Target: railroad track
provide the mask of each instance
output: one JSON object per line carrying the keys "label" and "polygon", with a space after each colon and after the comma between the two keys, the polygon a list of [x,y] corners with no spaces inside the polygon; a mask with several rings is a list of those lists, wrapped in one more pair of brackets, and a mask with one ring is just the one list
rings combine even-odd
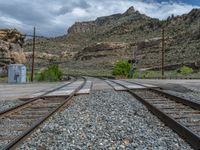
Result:
{"label": "railroad track", "polygon": [[[145,89],[131,89],[127,88],[124,84],[117,82],[113,80],[109,80],[112,82],[123,87],[137,99],[143,103],[149,110],[159,118],[173,130],[176,132],[185,140],[195,149],[200,149],[200,103],[194,102],[163,92],[163,91],[145,86],[144,85]],[[142,84],[136,83],[135,82],[123,81],[125,83],[127,83],[126,82],[143,86]]]}
{"label": "railroad track", "polygon": [[77,77],[73,77],[73,80],[72,78],[71,82],[64,84],[48,91],[40,95],[33,98],[28,98],[30,99],[26,100],[26,102],[20,104],[10,108],[3,111],[0,111],[0,116],[1,116],[9,112],[14,110],[15,109],[19,108],[28,104],[32,102],[37,100],[37,99],[41,98],[50,93],[62,88],[71,84],[76,81],[77,81]]}
{"label": "railroad track", "polygon": [[53,97],[45,96],[46,95],[59,89],[74,83],[78,80],[77,79],[67,84],[63,85],[60,87],[52,90],[42,95],[32,99],[22,104],[9,109],[4,111],[0,113],[0,145],[0,149],[3,150],[14,149],[19,144],[31,133],[40,125],[52,115],[59,110],[70,103],[73,96],[81,89],[83,88],[86,83],[86,79],[82,77],[82,82],[74,89],[72,91],[69,95],[65,96],[58,97],[52,96]]}

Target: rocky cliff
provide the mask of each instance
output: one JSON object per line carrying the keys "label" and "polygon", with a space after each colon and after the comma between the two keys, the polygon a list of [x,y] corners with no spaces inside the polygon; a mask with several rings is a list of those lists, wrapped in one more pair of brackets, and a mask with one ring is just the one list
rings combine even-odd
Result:
{"label": "rocky cliff", "polygon": [[24,41],[24,35],[16,30],[17,29],[0,29],[0,67],[5,68],[6,68],[7,65],[13,63],[24,63],[26,62],[26,58],[24,54],[22,46]]}
{"label": "rocky cliff", "polygon": [[[117,14],[109,16],[97,18],[97,19],[91,23],[96,25],[95,32],[91,32],[87,32],[83,34],[81,31],[75,33],[68,31],[68,35],[67,40],[69,41],[73,39],[79,39],[80,44],[85,43],[84,48],[77,54],[76,59],[85,60],[95,58],[99,56],[102,60],[103,56],[109,60],[115,61],[119,59],[129,59],[133,58],[133,50],[136,45],[138,50],[137,49],[136,57],[139,61],[139,66],[143,68],[159,68],[161,63],[161,43],[162,29],[165,28],[165,64],[166,68],[175,68],[179,67],[183,65],[188,65],[194,67],[199,67],[199,59],[200,55],[199,51],[200,45],[200,30],[199,26],[200,20],[200,9],[193,9],[190,13],[175,17],[173,15],[169,17],[164,21],[160,21],[157,19],[151,18],[136,11],[135,11],[134,7],[130,7],[125,13],[121,14]],[[124,47],[112,53],[107,49],[109,44],[116,43],[114,42],[122,43],[126,43],[126,47]],[[103,45],[104,51],[99,55],[99,45],[96,43],[103,43],[108,43],[107,47],[106,49]],[[88,31],[89,31],[90,25],[91,22],[88,22]],[[88,49],[93,49],[93,52],[88,52]],[[109,59],[115,57],[115,60]],[[119,54],[118,58],[116,56]]]}
{"label": "rocky cliff", "polygon": [[76,22],[73,26],[68,29],[68,33],[74,34],[79,33],[94,32],[95,32],[96,28],[96,26],[95,22]]}
{"label": "rocky cliff", "polygon": [[[44,52],[61,56],[64,53],[70,57],[64,57],[61,61],[70,60],[81,60],[83,65],[86,61],[90,64],[99,66],[104,60],[104,64],[112,66],[114,62],[120,59],[133,59],[133,50],[137,45],[138,49],[136,58],[139,60],[139,66],[143,68],[159,68],[161,59],[161,44],[162,28],[165,28],[165,65],[168,67],[180,66],[186,64],[192,65],[194,67],[200,67],[194,64],[198,64],[200,55],[199,51],[200,47],[200,30],[199,26],[200,22],[200,9],[194,9],[187,14],[174,17],[173,15],[162,21],[147,16],[135,10],[134,7],[130,7],[127,11],[123,13],[100,17],[93,21],[83,22],[77,22],[68,29],[67,35],[60,37],[44,39],[37,39],[37,51]],[[28,52],[31,46],[27,44],[25,48]]]}

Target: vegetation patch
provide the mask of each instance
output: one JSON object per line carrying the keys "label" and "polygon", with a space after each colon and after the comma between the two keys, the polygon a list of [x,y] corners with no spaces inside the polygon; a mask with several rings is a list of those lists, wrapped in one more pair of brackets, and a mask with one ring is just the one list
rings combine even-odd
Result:
{"label": "vegetation patch", "polygon": [[62,80],[63,74],[63,73],[59,67],[58,65],[49,65],[51,66],[47,66],[49,67],[45,69],[36,76],[38,77],[36,77],[38,81],[58,81]]}
{"label": "vegetation patch", "polygon": [[181,75],[187,76],[188,75],[192,74],[193,73],[193,69],[189,67],[185,66],[184,66],[182,67],[181,67],[179,71]]}
{"label": "vegetation patch", "polygon": [[123,60],[119,60],[121,61],[116,62],[113,68],[112,75],[122,78],[128,78],[129,73],[131,68],[131,65],[127,62],[129,61]]}

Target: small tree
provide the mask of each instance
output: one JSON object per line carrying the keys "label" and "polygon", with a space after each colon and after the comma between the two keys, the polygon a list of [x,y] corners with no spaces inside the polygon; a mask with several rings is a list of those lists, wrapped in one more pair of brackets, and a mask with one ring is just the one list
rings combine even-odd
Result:
{"label": "small tree", "polygon": [[192,73],[193,73],[193,69],[189,67],[185,66],[184,66],[180,68],[180,74],[183,75],[188,75]]}
{"label": "small tree", "polygon": [[38,79],[40,81],[58,81],[62,79],[63,74],[59,67],[57,66],[59,65],[52,65],[48,66],[48,68],[44,70],[40,73],[39,72]]}
{"label": "small tree", "polygon": [[131,64],[127,63],[129,62],[125,60],[121,60],[117,62],[116,62],[113,68],[112,74],[115,76],[119,76],[127,78],[128,77],[131,66]]}

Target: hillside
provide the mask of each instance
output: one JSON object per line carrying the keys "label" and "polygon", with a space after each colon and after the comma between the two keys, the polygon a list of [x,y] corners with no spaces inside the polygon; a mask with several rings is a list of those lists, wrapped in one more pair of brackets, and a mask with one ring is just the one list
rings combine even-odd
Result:
{"label": "hillside", "polygon": [[[115,14],[110,16],[100,17],[93,21],[85,22],[76,22],[73,26],[68,29],[68,34],[61,37],[42,39],[37,39],[37,51],[58,56],[54,61],[71,61],[73,64],[77,62],[83,66],[80,67],[97,67],[110,68],[114,62],[120,59],[131,59],[133,56],[133,50],[135,46],[138,46],[138,50],[136,56],[139,61],[139,66],[143,68],[160,68],[161,44],[161,32],[163,27],[165,28],[166,34],[165,46],[166,66],[170,68],[173,67],[177,67],[184,64],[191,65],[194,67],[199,67],[200,31],[200,9],[193,9],[190,13],[175,17],[173,15],[166,20],[162,21],[147,16],[135,10],[134,7],[130,7],[124,14]],[[26,51],[31,51],[31,45],[29,41],[24,47]]]}

